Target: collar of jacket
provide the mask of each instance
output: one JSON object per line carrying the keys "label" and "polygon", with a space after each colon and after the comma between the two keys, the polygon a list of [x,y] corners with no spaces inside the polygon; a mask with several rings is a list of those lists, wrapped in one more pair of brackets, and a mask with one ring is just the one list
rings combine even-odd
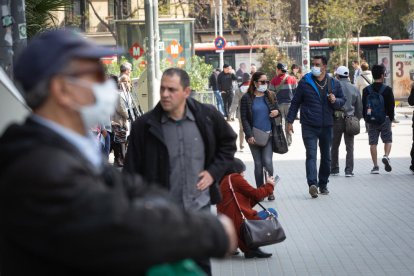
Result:
{"label": "collar of jacket", "polygon": [[[312,73],[310,72],[306,74],[305,74],[304,78],[303,76],[304,81],[310,85],[315,91],[318,95],[320,99],[320,93],[318,88],[317,88],[315,83],[312,77]],[[329,79],[327,80],[332,82],[332,89],[334,89],[334,82],[333,78],[332,78],[328,75],[325,76]],[[327,90],[327,87],[326,88]]]}

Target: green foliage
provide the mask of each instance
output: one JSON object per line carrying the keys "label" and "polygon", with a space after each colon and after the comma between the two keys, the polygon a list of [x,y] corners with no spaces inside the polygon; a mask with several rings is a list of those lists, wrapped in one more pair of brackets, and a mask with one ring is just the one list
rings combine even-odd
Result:
{"label": "green foliage", "polygon": [[70,7],[73,1],[69,0],[46,0],[48,1],[40,0],[26,0],[26,13],[27,29],[27,33],[29,38],[34,36],[34,35],[47,29],[54,28],[58,27],[57,17],[52,13],[55,11],[61,11],[65,10],[65,7]]}
{"label": "green foliage", "polygon": [[187,63],[186,69],[190,77],[190,84],[192,89],[196,91],[205,91],[208,87],[208,79],[211,74],[213,71],[213,66],[209,64],[205,63],[205,59],[197,56],[193,56],[188,64]]}
{"label": "green foliage", "polygon": [[267,76],[270,81],[276,74],[276,67],[278,62],[283,63],[287,65],[289,67],[292,63],[286,53],[282,52],[281,53],[277,47],[270,47],[272,48],[267,48],[263,53],[262,57],[258,58],[261,63],[261,67],[258,71],[264,72]]}

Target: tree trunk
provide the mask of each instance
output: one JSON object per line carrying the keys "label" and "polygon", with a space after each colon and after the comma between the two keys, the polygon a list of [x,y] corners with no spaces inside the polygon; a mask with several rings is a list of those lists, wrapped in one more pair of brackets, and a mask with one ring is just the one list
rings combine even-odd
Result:
{"label": "tree trunk", "polygon": [[98,19],[108,30],[111,34],[115,40],[116,42],[117,40],[117,39],[116,35],[111,28],[108,23],[103,20],[97,12],[94,7],[90,0],[86,0],[88,4],[89,4],[93,11],[95,15]]}

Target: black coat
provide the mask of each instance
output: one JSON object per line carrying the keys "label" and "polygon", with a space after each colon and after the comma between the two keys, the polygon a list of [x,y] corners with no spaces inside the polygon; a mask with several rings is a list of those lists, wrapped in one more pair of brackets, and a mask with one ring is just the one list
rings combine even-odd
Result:
{"label": "black coat", "polygon": [[166,262],[171,262],[186,258],[202,258],[224,255],[228,244],[224,229],[216,218],[210,215],[185,213],[178,207],[168,201],[164,192],[145,186],[140,178],[123,175],[116,169],[106,165],[103,173],[97,172],[74,146],[53,131],[29,119],[22,126],[12,125],[0,139],[0,272],[1,276],[18,275],[143,275],[150,266]]}
{"label": "black coat", "polygon": [[[414,85],[411,89],[410,96],[409,94],[408,101],[409,105],[414,106]],[[412,119],[413,123],[412,127],[414,128],[414,110],[413,113]]]}
{"label": "black coat", "polygon": [[[247,140],[253,136],[253,116],[252,107],[253,101],[255,96],[249,93],[245,93],[241,99],[240,106],[240,113],[243,130],[245,134],[245,139]],[[265,101],[270,111],[275,110],[280,110],[274,93],[269,90],[265,92]],[[272,97],[272,100],[269,99]],[[272,125],[273,128],[273,122]]]}
{"label": "black coat", "polygon": [[[124,171],[132,173],[139,173],[149,183],[157,183],[163,187],[169,189],[170,185],[169,180],[169,158],[167,146],[164,141],[167,137],[163,137],[161,122],[163,111],[159,103],[154,109],[136,120],[132,127],[127,154],[125,160]],[[214,106],[202,104],[191,98],[186,101],[188,107],[194,115],[197,126],[203,139],[205,150],[205,169],[211,174],[215,181],[210,187],[210,198],[212,204],[216,204],[221,200],[218,185],[232,160],[237,149],[236,142],[237,135]]]}

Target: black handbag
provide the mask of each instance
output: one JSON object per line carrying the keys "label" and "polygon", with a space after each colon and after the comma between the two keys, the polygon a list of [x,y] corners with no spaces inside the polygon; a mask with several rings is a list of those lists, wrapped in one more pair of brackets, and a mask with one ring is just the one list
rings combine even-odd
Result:
{"label": "black handbag", "polygon": [[284,230],[276,217],[263,206],[258,202],[258,203],[269,215],[267,219],[263,220],[248,220],[244,215],[241,209],[234,191],[231,181],[231,175],[229,175],[229,186],[231,190],[239,210],[243,219],[243,222],[240,230],[242,238],[248,248],[255,248],[268,245],[279,243],[285,240],[286,236]]}
{"label": "black handbag", "polygon": [[358,118],[354,116],[346,116],[345,119],[345,133],[349,135],[356,135],[360,133],[360,122]]}
{"label": "black handbag", "polygon": [[288,152],[288,146],[284,131],[282,125],[282,120],[280,116],[276,118],[275,118],[273,122],[272,135],[272,149],[274,153],[283,154]]}

